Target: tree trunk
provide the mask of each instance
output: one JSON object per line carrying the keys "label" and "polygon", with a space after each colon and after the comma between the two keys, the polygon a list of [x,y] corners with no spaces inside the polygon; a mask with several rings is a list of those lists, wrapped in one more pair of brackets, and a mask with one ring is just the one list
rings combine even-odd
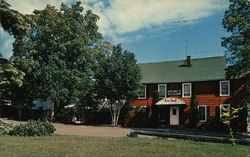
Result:
{"label": "tree trunk", "polygon": [[20,106],[17,107],[18,113],[18,119],[21,120],[22,116],[22,110]]}
{"label": "tree trunk", "polygon": [[114,128],[116,125],[116,110],[114,106],[113,111],[114,109],[113,113],[112,124]]}
{"label": "tree trunk", "polygon": [[118,109],[116,119],[116,124],[114,125],[118,126],[118,122],[120,114],[120,110],[122,109]]}

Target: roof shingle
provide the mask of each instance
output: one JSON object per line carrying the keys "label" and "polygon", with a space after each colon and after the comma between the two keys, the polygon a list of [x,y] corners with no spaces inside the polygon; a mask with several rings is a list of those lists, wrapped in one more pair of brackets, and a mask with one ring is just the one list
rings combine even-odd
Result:
{"label": "roof shingle", "polygon": [[143,78],[142,79],[141,83],[145,84],[154,83],[168,83],[187,82],[202,81],[221,80],[225,79],[226,58],[224,56],[221,56],[217,57],[203,58],[195,59],[191,59],[191,67],[184,66],[180,66],[185,64],[186,60],[174,61],[170,61],[151,63],[143,63],[139,64],[139,65],[141,69]]}

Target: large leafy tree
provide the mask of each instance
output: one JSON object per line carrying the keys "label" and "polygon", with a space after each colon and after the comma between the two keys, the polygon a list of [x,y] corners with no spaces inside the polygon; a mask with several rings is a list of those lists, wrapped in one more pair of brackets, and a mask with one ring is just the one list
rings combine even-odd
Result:
{"label": "large leafy tree", "polygon": [[[25,16],[18,12],[12,9],[10,9],[10,5],[4,0],[0,0],[0,23],[3,29],[11,35],[13,35],[16,39],[18,35],[20,37],[26,33],[29,27],[28,22],[27,24],[28,19]],[[22,81],[25,73],[17,69],[13,63],[8,60],[3,58],[2,54],[0,52],[0,105],[2,105],[6,100],[10,94],[7,89],[10,85],[13,86],[18,86],[18,87],[22,86],[23,82]]]}
{"label": "large leafy tree", "polygon": [[0,3],[0,21],[1,25],[5,31],[6,31],[15,37],[18,36],[26,34],[27,30],[28,30],[29,26],[27,22],[28,21],[29,21],[27,17],[24,15],[15,10],[11,9],[10,8],[10,4],[8,4],[5,0],[1,0]]}
{"label": "large leafy tree", "polygon": [[[12,9],[10,9],[10,5],[4,0],[0,0],[0,23],[3,29],[11,35],[15,37],[24,35],[27,31],[29,27],[28,22],[27,24],[28,19],[23,15],[17,11]],[[1,53],[0,54],[0,84],[3,91],[3,86],[1,85],[12,84],[10,83],[20,86],[22,85],[22,81],[24,74],[23,72],[15,68],[13,63],[9,62],[7,59],[1,58],[3,57]]]}
{"label": "large leafy tree", "polygon": [[115,46],[113,47],[106,44],[106,50],[105,56],[99,61],[97,71],[95,74],[96,88],[97,97],[98,97],[102,105],[103,105],[109,109],[112,118],[112,122],[113,126],[117,126],[119,118],[120,112],[125,103],[128,103],[135,98],[138,94],[138,90],[140,86],[140,82],[141,76],[139,67],[136,63],[135,57],[133,53],[127,51],[123,51],[120,45]]}
{"label": "large leafy tree", "polygon": [[62,108],[67,104],[77,102],[79,94],[86,93],[92,84],[93,67],[95,63],[95,51],[97,44],[102,38],[101,34],[97,31],[98,27],[96,24],[98,17],[89,10],[83,14],[83,9],[80,2],[77,3],[69,7],[62,3],[60,10],[58,10],[54,7],[49,5],[43,10],[35,10],[29,18],[32,19],[31,28],[27,34],[21,38],[17,38],[14,44],[14,53],[12,59],[18,66],[22,70],[26,73],[24,80],[24,85],[20,88],[13,88],[12,90],[15,95],[12,100],[18,103],[23,103],[32,104],[32,101],[36,99],[52,99],[56,106],[56,110]]}
{"label": "large leafy tree", "polygon": [[226,73],[228,78],[242,77],[249,78],[247,79],[249,82],[250,72],[250,18],[250,4],[249,0],[230,0],[230,2],[229,9],[225,11],[225,14],[223,20],[223,25],[226,30],[231,33],[231,36],[222,38],[223,39],[222,44],[227,50],[227,57],[230,65]]}

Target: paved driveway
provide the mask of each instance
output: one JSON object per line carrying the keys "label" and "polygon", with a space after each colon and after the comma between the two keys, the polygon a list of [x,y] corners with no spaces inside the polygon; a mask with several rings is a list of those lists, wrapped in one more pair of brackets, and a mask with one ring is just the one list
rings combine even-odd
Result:
{"label": "paved driveway", "polygon": [[75,125],[69,125],[58,123],[53,123],[56,129],[55,134],[64,135],[79,135],[88,136],[107,137],[124,137],[128,134],[130,133],[131,129],[127,128],[114,127],[108,126],[93,126]]}

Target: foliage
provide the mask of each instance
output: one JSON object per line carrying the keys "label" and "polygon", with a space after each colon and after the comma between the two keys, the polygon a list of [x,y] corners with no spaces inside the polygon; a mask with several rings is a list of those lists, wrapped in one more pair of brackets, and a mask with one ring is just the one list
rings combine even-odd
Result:
{"label": "foliage", "polygon": [[12,62],[11,64],[8,60],[0,58],[0,86],[2,85],[9,84],[13,84],[19,86],[19,87],[22,86],[22,80],[25,74],[21,71],[15,68]]}
{"label": "foliage", "polygon": [[109,109],[111,114],[113,127],[117,125],[119,119],[120,111],[125,104],[128,103],[137,97],[138,93],[138,90],[140,86],[140,78],[141,80],[140,70],[139,66],[136,64],[136,60],[134,54],[130,52],[122,50],[121,45],[116,45],[118,46],[110,47],[113,49],[108,49],[104,57],[100,60],[94,77],[96,82],[96,86],[97,98],[100,100],[101,104]]}
{"label": "foliage", "polygon": [[3,122],[0,118],[0,134],[7,134],[11,131],[10,130],[14,129],[12,128],[14,127],[10,124]]}
{"label": "foliage", "polygon": [[198,115],[199,111],[198,113],[198,102],[195,95],[193,94],[191,98],[191,103],[189,113],[189,125],[191,128],[195,128],[199,120]]}
{"label": "foliage", "polygon": [[25,72],[24,83],[21,88],[11,87],[9,90],[13,93],[10,98],[14,104],[23,104],[32,105],[32,101],[40,99],[45,99],[50,98],[55,105],[56,113],[65,106],[72,103],[78,103],[80,96],[84,98],[87,94],[93,84],[93,70],[96,60],[96,48],[102,37],[98,30],[96,23],[99,17],[88,10],[83,15],[83,9],[80,2],[77,3],[69,7],[62,3],[60,10],[55,9],[55,7],[48,5],[44,10],[36,10],[29,17],[32,21],[31,28],[25,36],[16,39],[14,46],[14,53],[12,58],[11,58],[18,68]]}
{"label": "foliage", "polygon": [[55,130],[54,126],[50,123],[46,121],[43,122],[39,121],[29,121],[25,124],[21,124],[14,127],[9,133],[10,135],[23,136],[47,136],[53,134]]}
{"label": "foliage", "polygon": [[29,27],[28,23],[29,19],[28,18],[17,11],[9,8],[12,6],[5,1],[7,0],[1,0],[0,3],[0,21],[1,25],[6,32],[7,30],[7,32],[15,37],[26,34],[27,30],[28,32]]}
{"label": "foliage", "polygon": [[127,137],[133,137],[134,138],[138,137],[138,134],[135,132],[129,132],[131,133],[127,134]]}
{"label": "foliage", "polygon": [[149,127],[153,127],[149,125],[151,125],[151,118],[149,116],[149,107],[145,107],[137,106],[138,107],[134,107],[129,111],[129,115],[128,120],[129,120],[127,124],[128,127],[144,127],[142,128]]}
{"label": "foliage", "polygon": [[[25,34],[29,28],[27,23],[28,19],[25,16],[18,12],[12,9],[10,9],[10,5],[4,0],[0,0],[0,23],[4,30],[5,31],[6,31],[11,35],[12,35],[16,38],[18,35],[21,36]],[[13,84],[19,86],[23,85],[22,84],[22,80],[24,76],[24,73],[16,68],[13,63],[10,62],[6,59],[1,58],[3,57],[1,53],[0,54],[0,85],[2,89],[1,91],[0,89],[0,95],[2,91],[3,93],[3,85]]]}
{"label": "foliage", "polygon": [[152,113],[150,118],[149,119],[149,127],[158,127],[159,125],[158,113],[158,109],[156,105],[156,103],[160,100],[160,96],[158,90],[155,90],[153,96],[152,104],[151,107]]}
{"label": "foliage", "polygon": [[236,144],[236,140],[234,136],[235,132],[234,131],[232,128],[231,124],[232,120],[237,118],[240,116],[238,115],[241,110],[243,110],[243,107],[229,107],[221,106],[222,113],[221,117],[221,121],[225,124],[226,124],[229,130],[230,136],[231,136],[230,140],[232,144]]}
{"label": "foliage", "polygon": [[[223,39],[222,44],[227,50],[227,57],[229,62],[231,66],[227,69],[227,73],[226,73],[228,78],[233,78],[242,77],[249,78],[250,76],[250,66],[249,62],[250,58],[250,9],[250,1],[248,0],[230,0],[230,2],[229,9],[225,11],[225,14],[223,20],[223,26],[227,31],[231,33],[231,36],[222,38]],[[247,79],[248,81],[249,83],[249,79]]]}

